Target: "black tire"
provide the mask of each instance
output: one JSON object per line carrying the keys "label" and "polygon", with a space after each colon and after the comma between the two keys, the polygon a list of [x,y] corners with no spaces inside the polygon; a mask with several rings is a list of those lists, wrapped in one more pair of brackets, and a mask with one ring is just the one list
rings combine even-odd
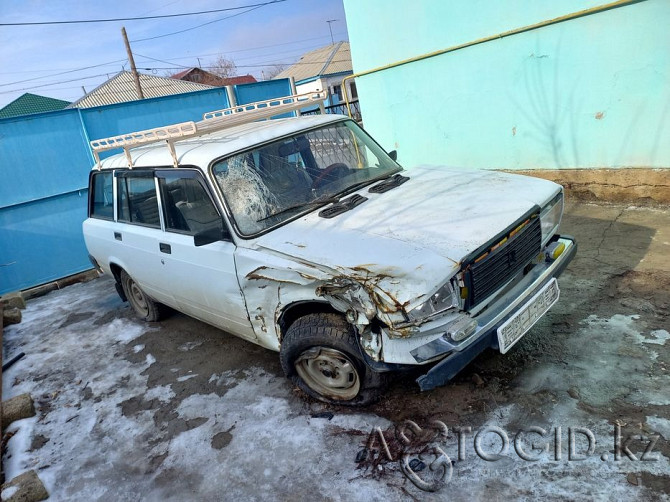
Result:
{"label": "black tire", "polygon": [[378,400],[384,392],[386,384],[385,374],[374,372],[363,361],[360,354],[354,330],[341,315],[327,313],[307,315],[296,320],[289,328],[282,341],[280,357],[282,367],[286,375],[298,387],[310,396],[326,403],[351,406],[362,406],[370,404]]}
{"label": "black tire", "polygon": [[137,283],[130,277],[125,270],[122,270],[120,276],[122,288],[128,301],[138,317],[148,322],[155,322],[160,320],[164,317],[166,310],[165,306],[157,302],[144,293]]}

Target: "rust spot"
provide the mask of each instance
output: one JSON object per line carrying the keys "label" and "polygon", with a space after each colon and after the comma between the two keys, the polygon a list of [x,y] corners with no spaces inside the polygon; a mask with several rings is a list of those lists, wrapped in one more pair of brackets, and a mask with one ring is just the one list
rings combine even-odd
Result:
{"label": "rust spot", "polygon": [[512,135],[515,136],[516,134],[516,127],[515,125],[512,129]]}
{"label": "rust spot", "polygon": [[252,280],[261,278],[259,272],[268,268],[267,266],[260,266],[248,274],[247,274],[246,278]]}
{"label": "rust spot", "polygon": [[597,120],[601,120],[604,117],[605,113],[603,112],[597,112],[595,115],[595,119]]}
{"label": "rust spot", "polygon": [[[260,314],[258,314],[255,316],[255,320],[260,321],[260,329],[265,333],[267,333],[267,328],[264,317]],[[260,306],[259,309],[260,311]]]}

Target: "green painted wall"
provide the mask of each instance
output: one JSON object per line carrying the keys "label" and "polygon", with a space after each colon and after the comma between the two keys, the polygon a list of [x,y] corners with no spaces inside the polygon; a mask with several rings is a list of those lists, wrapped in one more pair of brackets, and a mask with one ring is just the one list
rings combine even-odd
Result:
{"label": "green painted wall", "polygon": [[[400,163],[407,167],[425,163],[470,167],[511,169],[609,167],[670,167],[670,0],[646,0],[568,21],[356,78],[365,127],[386,149],[398,149]],[[344,0],[355,73],[607,3],[587,0],[511,0],[494,2],[490,0],[418,0],[412,3],[396,0]]]}

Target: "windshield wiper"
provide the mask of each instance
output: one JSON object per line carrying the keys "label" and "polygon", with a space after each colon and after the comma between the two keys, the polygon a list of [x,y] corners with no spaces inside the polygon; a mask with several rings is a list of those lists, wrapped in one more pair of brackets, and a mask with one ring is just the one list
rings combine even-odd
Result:
{"label": "windshield wiper", "polygon": [[257,220],[257,223],[271,218],[290,211],[296,209],[305,208],[309,207],[323,204],[336,203],[340,201],[339,197],[328,195],[330,196],[322,196],[308,202],[293,205],[286,208],[280,210],[272,214]]}
{"label": "windshield wiper", "polygon": [[404,183],[409,180],[409,177],[400,174],[396,174],[386,179],[368,189],[368,192],[373,193],[383,193],[396,187]]}
{"label": "windshield wiper", "polygon": [[364,187],[375,183],[381,181],[385,181],[394,176],[395,174],[394,172],[388,173],[388,172],[381,175],[350,185],[340,192],[339,191],[340,195],[346,195],[358,190]]}

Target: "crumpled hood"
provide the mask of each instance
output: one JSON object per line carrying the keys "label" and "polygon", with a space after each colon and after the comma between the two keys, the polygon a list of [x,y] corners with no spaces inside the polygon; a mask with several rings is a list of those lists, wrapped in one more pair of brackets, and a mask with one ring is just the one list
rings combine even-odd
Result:
{"label": "crumpled hood", "polygon": [[463,258],[510,226],[534,206],[543,206],[561,189],[559,185],[542,179],[490,171],[466,171],[443,167],[420,166],[401,173],[410,177],[409,181],[385,193],[379,194],[369,193],[366,188],[358,192],[369,199],[352,210],[330,219],[321,218],[315,211],[256,239],[257,245],[337,273],[358,279],[371,280],[402,305],[432,292],[457,271]]}

